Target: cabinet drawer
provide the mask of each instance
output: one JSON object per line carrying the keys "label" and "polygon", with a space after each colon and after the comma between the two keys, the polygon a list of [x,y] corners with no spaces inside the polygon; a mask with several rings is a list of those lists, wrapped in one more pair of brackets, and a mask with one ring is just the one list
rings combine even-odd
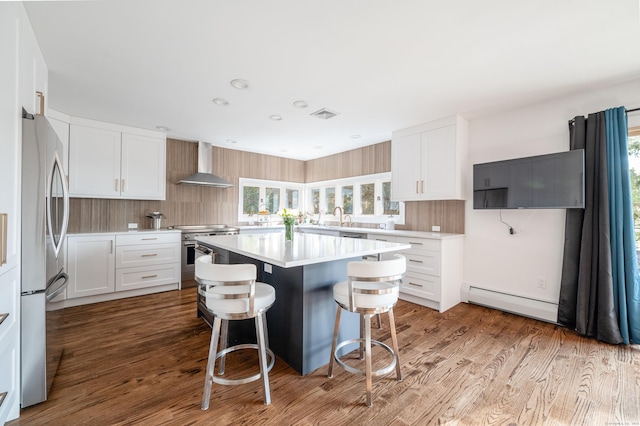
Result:
{"label": "cabinet drawer", "polygon": [[406,250],[403,254],[407,261],[407,270],[415,272],[419,274],[426,274],[434,276],[440,276],[440,260],[441,254],[437,251],[419,251],[420,254],[416,254]]}
{"label": "cabinet drawer", "polygon": [[16,375],[19,370],[18,355],[18,347],[19,345],[18,334],[17,332],[10,338],[4,338],[0,347],[0,399],[3,399],[0,408],[0,424],[4,424],[13,406],[17,406],[18,388],[18,381]]}
{"label": "cabinet drawer", "polygon": [[2,322],[0,325],[0,341],[4,341],[5,335],[11,331],[9,330],[17,330],[16,325],[17,321],[19,296],[18,280],[16,278],[17,273],[11,272],[2,277],[3,278],[0,282],[0,321]]}
{"label": "cabinet drawer", "polygon": [[164,264],[178,262],[180,261],[180,245],[173,243],[166,244],[141,245],[121,246],[116,246],[116,268],[131,267],[135,267]]}
{"label": "cabinet drawer", "polygon": [[408,237],[402,236],[396,237],[396,242],[401,243],[411,244],[411,251],[422,251],[426,250],[433,251],[441,251],[441,244],[440,240]]}
{"label": "cabinet drawer", "polygon": [[403,279],[401,290],[402,293],[408,294],[438,302],[440,301],[440,277],[418,274],[408,271]]}
{"label": "cabinet drawer", "polygon": [[398,241],[396,236],[379,234],[367,234],[367,239],[372,240],[390,242],[394,242]]}
{"label": "cabinet drawer", "polygon": [[179,243],[181,240],[181,233],[177,232],[171,232],[167,233],[135,233],[123,235],[116,235],[116,246],[135,245],[153,244],[172,243]]}
{"label": "cabinet drawer", "polygon": [[116,270],[116,291],[121,291],[162,285],[176,283],[180,281],[180,263],[174,263],[160,266],[148,267],[125,268]]}

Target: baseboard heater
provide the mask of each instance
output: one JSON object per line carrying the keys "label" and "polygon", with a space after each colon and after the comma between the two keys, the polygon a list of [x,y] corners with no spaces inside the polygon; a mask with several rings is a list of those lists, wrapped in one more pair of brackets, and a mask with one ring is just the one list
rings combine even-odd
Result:
{"label": "baseboard heater", "polygon": [[557,318],[558,304],[525,297],[476,287],[470,285],[468,301],[471,303],[504,311],[552,323],[557,323]]}

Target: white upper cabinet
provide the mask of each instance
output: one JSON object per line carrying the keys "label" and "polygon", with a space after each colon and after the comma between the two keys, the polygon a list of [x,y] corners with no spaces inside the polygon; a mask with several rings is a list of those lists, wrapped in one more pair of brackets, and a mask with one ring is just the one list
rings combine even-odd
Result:
{"label": "white upper cabinet", "polygon": [[71,197],[98,198],[115,198],[161,200],[165,199],[165,179],[166,139],[162,133],[73,118],[70,127],[69,160],[69,188]]}
{"label": "white upper cabinet", "polygon": [[392,167],[391,196],[394,201],[405,201],[466,199],[466,191],[464,187],[467,158],[467,121],[461,117],[454,116],[406,129],[393,132],[392,141]]}

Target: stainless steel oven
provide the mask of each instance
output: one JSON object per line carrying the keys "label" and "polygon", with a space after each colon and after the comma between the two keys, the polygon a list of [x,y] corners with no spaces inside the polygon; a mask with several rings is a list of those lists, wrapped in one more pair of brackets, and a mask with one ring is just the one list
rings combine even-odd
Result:
{"label": "stainless steel oven", "polygon": [[195,262],[198,256],[204,254],[196,249],[197,245],[195,238],[201,236],[224,235],[234,235],[239,233],[239,229],[234,227],[229,227],[226,225],[178,225],[169,228],[174,229],[178,229],[182,231],[181,264],[181,272],[183,287],[195,286],[195,283],[188,283],[194,280]]}

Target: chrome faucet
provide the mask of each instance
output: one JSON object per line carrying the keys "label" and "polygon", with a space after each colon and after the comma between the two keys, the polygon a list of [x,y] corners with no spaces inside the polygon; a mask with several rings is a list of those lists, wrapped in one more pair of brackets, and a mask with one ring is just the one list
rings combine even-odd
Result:
{"label": "chrome faucet", "polygon": [[334,209],[333,213],[334,217],[336,213],[336,210],[339,210],[340,213],[339,218],[339,226],[342,227],[343,225],[343,210],[341,207],[337,206]]}
{"label": "chrome faucet", "polygon": [[351,216],[348,214],[344,216],[345,223],[348,217],[349,221],[348,224],[346,224],[347,227],[351,227],[353,225]]}

